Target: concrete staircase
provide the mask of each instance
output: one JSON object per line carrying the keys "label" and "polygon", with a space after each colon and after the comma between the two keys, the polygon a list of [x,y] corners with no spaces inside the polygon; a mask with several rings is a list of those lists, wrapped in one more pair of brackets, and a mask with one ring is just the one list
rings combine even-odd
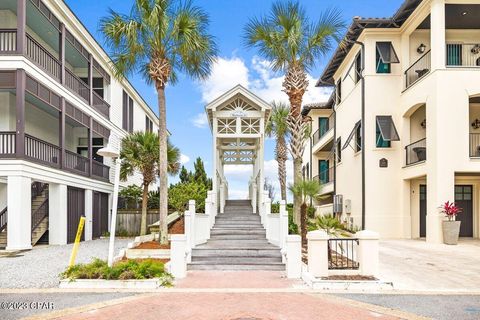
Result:
{"label": "concrete staircase", "polygon": [[217,215],[215,224],[211,231],[211,237],[206,244],[200,245],[192,250],[192,261],[188,266],[188,270],[285,270],[285,266],[282,262],[280,248],[271,244],[266,240],[266,232],[262,225],[258,214],[254,214],[249,200],[230,200],[226,202],[225,213]]}

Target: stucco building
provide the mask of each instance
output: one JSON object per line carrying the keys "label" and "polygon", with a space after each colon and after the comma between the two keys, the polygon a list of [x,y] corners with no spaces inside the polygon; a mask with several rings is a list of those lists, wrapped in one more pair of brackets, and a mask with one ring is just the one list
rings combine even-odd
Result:
{"label": "stucco building", "polygon": [[[27,249],[48,233],[49,244],[62,244],[73,241],[80,216],[86,215],[84,239],[88,240],[99,236],[108,229],[110,195],[113,191],[111,161],[98,155],[97,151],[108,143],[119,148],[121,139],[131,131],[158,130],[158,118],[130,83],[126,80],[117,80],[113,76],[108,55],[64,2],[59,0],[2,0],[0,6],[0,246],[9,249]],[[123,184],[141,183],[140,177],[136,175]]]}
{"label": "stucco building", "polygon": [[330,204],[318,207],[323,212],[334,212],[357,226],[380,232],[383,238],[413,238],[426,237],[427,241],[442,242],[441,222],[444,218],[437,208],[447,200],[454,201],[464,209],[458,217],[462,222],[460,235],[466,237],[479,237],[480,227],[480,26],[480,1],[452,0],[406,0],[391,18],[355,18],[348,29],[343,47],[337,49],[317,83],[319,87],[327,86],[335,89],[330,103],[308,106],[303,112],[312,118],[312,134],[304,156],[305,169],[310,177],[318,176],[325,186],[322,193],[332,195]]}

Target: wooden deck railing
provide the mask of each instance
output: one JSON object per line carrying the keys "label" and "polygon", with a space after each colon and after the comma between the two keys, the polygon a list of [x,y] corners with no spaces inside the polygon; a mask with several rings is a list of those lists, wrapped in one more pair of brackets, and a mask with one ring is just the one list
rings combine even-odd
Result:
{"label": "wooden deck railing", "polygon": [[31,229],[32,231],[36,229],[38,225],[42,222],[44,218],[48,216],[49,208],[49,202],[48,197],[40,206],[39,208],[35,210],[32,214],[31,221]]}
{"label": "wooden deck railing", "polygon": [[37,138],[27,134],[25,136],[25,156],[28,158],[34,159],[40,162],[51,166],[58,167],[60,166],[59,160],[60,152],[60,148],[53,144],[49,143]]}
{"label": "wooden deck railing", "polygon": [[65,152],[65,167],[66,169],[82,175],[89,175],[90,170],[89,169],[89,159],[78,154],[67,150]]}
{"label": "wooden deck railing", "polygon": [[110,168],[107,166],[101,163],[94,160],[92,162],[92,175],[101,179],[104,180],[108,181],[109,179]]}
{"label": "wooden deck railing", "polygon": [[16,149],[15,145],[16,143],[16,136],[15,132],[0,132],[0,158],[9,157],[15,155]]}
{"label": "wooden deck railing", "polygon": [[6,207],[1,211],[0,212],[0,232],[2,231],[6,228],[7,224],[8,215],[7,211],[7,207]]}
{"label": "wooden deck railing", "polygon": [[49,52],[29,34],[26,34],[26,54],[31,60],[56,79],[59,80],[61,75],[61,64],[58,59]]}
{"label": "wooden deck railing", "polygon": [[16,41],[16,33],[17,35],[16,29],[0,29],[0,52],[5,53],[15,53],[17,49]]}
{"label": "wooden deck railing", "polygon": [[93,92],[93,97],[92,106],[99,112],[109,118],[109,114],[110,106],[107,102],[94,91]]}
{"label": "wooden deck railing", "polygon": [[65,86],[68,88],[75,94],[81,98],[88,104],[89,104],[89,100],[90,92],[89,86],[86,84],[72,72],[70,70],[66,69],[65,70]]}

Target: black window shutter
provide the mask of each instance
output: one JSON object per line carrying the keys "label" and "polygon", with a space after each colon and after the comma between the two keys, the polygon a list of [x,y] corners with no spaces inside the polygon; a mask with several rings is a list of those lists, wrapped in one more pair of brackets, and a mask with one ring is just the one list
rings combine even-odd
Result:
{"label": "black window shutter", "polygon": [[128,115],[129,113],[128,122],[129,120],[128,126],[128,130],[129,132],[133,132],[134,115],[133,114],[133,99],[129,97],[129,106]]}
{"label": "black window shutter", "polygon": [[128,130],[128,104],[127,106],[128,100],[127,92],[123,91],[122,111],[122,127],[124,130]]}

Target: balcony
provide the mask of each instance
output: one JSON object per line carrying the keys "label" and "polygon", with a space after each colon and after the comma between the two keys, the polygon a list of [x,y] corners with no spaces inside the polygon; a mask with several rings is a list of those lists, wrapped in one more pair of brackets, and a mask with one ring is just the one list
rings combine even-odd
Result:
{"label": "balcony", "polygon": [[480,67],[480,44],[447,44],[447,59],[446,63],[447,67]]}
{"label": "balcony", "polygon": [[406,70],[404,74],[406,83],[406,90],[429,73],[431,69],[431,52],[429,51],[422,56]]}
{"label": "balcony", "polygon": [[327,169],[322,171],[318,175],[313,178],[314,181],[318,181],[322,187],[320,192],[319,194],[321,195],[328,194],[333,192],[333,186],[335,170],[334,167],[331,167]]}
{"label": "balcony", "polygon": [[405,148],[406,160],[406,164],[407,166],[412,165],[426,161],[427,157],[426,146],[426,138],[424,138],[406,146]]}
{"label": "balcony", "polygon": [[0,21],[0,55],[19,54],[24,56],[83,101],[109,120],[110,104],[104,99],[110,84],[110,76],[90,54],[41,1],[35,1],[27,0],[25,10],[26,21],[25,30],[29,30],[22,35],[18,33],[17,29],[11,27],[16,25],[17,13],[17,1],[8,0],[0,4],[0,14],[5,18]]}
{"label": "balcony", "polygon": [[313,133],[312,138],[312,152],[315,153],[322,150],[327,146],[329,142],[333,141],[334,116],[330,115],[326,124],[326,125],[321,126],[318,130]]}

